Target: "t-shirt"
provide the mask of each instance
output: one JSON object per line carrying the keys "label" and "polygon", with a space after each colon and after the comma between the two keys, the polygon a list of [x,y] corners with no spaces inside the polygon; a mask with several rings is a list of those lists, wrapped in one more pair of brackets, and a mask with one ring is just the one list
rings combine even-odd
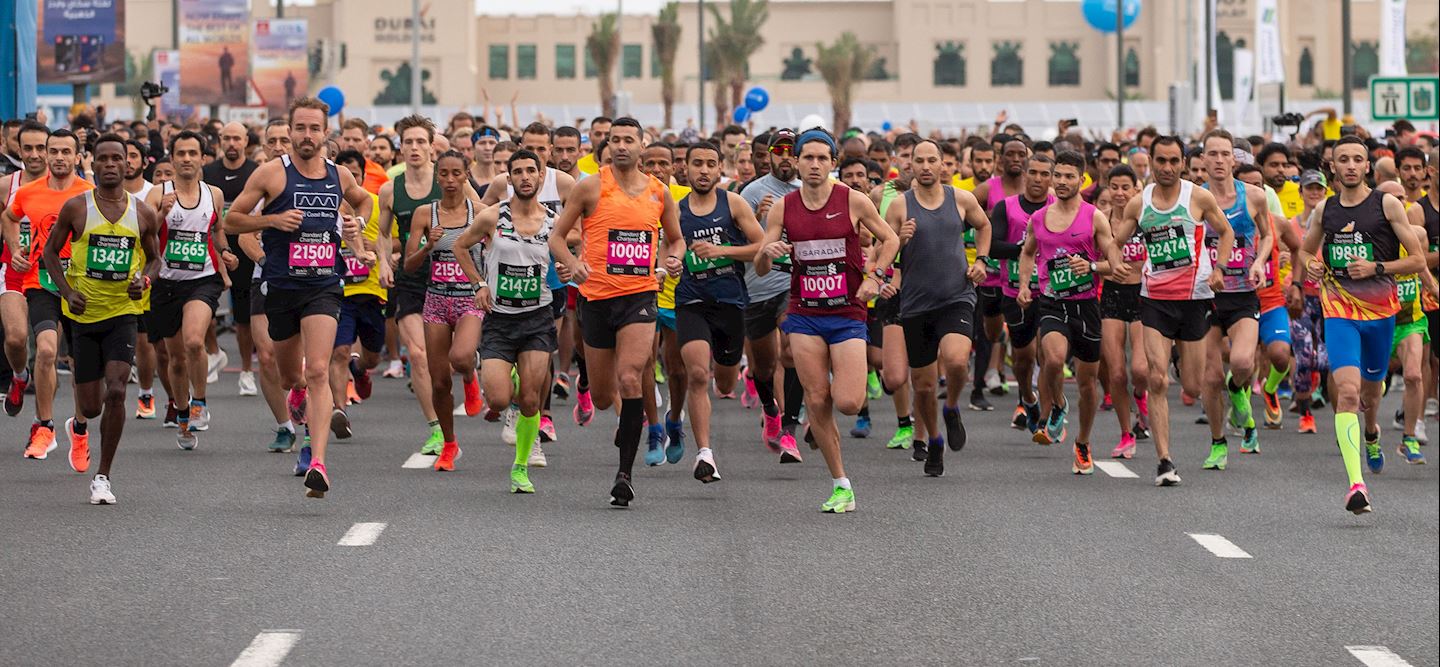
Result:
{"label": "t-shirt", "polygon": [[220,159],[204,167],[202,171],[202,180],[207,184],[217,187],[224,197],[225,201],[221,215],[228,209],[229,202],[233,201],[242,193],[246,183],[258,166],[255,162],[248,160],[244,161],[237,169],[228,169]]}
{"label": "t-shirt", "polygon": [[378,195],[380,190],[391,178],[386,170],[377,163],[370,160],[365,161],[366,169],[362,186],[368,191],[374,194]]}
{"label": "t-shirt", "polygon": [[[69,187],[63,190],[54,190],[49,185],[49,174],[23,187],[18,191],[10,210],[17,219],[29,216],[31,241],[29,252],[31,265],[22,282],[22,290],[41,288],[40,259],[51,230],[63,205],[72,198],[93,189],[93,183],[75,177]],[[69,257],[69,243],[60,252],[61,257]],[[44,278],[47,283],[45,288],[50,290],[48,273]]]}
{"label": "t-shirt", "polygon": [[1287,180],[1276,193],[1279,199],[1284,219],[1291,219],[1303,212],[1304,208],[1304,203],[1298,183]]}
{"label": "t-shirt", "polygon": [[[767,300],[790,290],[791,277],[789,269],[790,265],[786,256],[785,261],[777,261],[773,263],[772,270],[763,277],[756,274],[753,263],[746,263],[745,282],[751,303]],[[800,188],[799,180],[788,182],[781,181],[772,174],[768,174],[751,182],[740,193],[753,210],[758,211],[759,204],[767,194],[773,196],[772,207],[780,204],[784,196]],[[759,223],[763,230],[767,225],[767,219],[760,219]]]}
{"label": "t-shirt", "polygon": [[594,157],[594,153],[588,153],[578,159],[576,165],[580,172],[588,176],[596,174],[599,170],[599,166]]}

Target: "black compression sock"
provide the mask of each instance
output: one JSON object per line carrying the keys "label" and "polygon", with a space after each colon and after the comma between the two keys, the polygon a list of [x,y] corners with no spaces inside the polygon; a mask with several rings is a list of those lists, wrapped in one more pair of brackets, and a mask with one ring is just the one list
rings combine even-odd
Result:
{"label": "black compression sock", "polygon": [[77,435],[83,435],[87,433],[88,429],[88,422],[81,422],[77,421],[73,423],[72,430]]}
{"label": "black compression sock", "polygon": [[583,355],[577,355],[576,361],[578,368],[578,389],[581,391],[588,390],[589,386],[587,365]]}
{"label": "black compression sock", "polygon": [[634,459],[637,454],[645,419],[643,399],[639,398],[621,400],[621,410],[617,437],[620,451],[619,460],[619,471],[629,476],[632,472]]}
{"label": "black compression sock", "polygon": [[799,379],[797,371],[793,368],[784,368],[784,394],[786,401],[784,412],[784,423],[791,425],[798,424],[800,412],[803,406],[804,390]]}
{"label": "black compression sock", "polygon": [[773,417],[779,411],[775,401],[773,380],[768,378],[762,379],[752,376],[757,395],[759,398],[766,415]]}
{"label": "black compression sock", "polygon": [[860,410],[857,414],[857,417],[862,418],[868,419],[870,415],[869,407],[868,402],[862,406]]}

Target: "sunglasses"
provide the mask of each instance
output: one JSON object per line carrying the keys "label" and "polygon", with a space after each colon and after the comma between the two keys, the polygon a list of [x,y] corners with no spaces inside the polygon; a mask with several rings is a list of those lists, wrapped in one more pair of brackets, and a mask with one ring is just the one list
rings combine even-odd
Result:
{"label": "sunglasses", "polygon": [[784,141],[771,144],[768,148],[770,153],[782,157],[794,155],[794,145],[793,141]]}

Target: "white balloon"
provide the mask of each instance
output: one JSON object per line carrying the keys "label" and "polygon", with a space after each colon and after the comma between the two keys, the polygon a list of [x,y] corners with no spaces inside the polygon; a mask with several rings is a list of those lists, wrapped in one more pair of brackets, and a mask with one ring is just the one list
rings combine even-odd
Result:
{"label": "white balloon", "polygon": [[816,127],[824,128],[828,130],[828,124],[819,114],[810,114],[801,119],[799,126],[795,129],[798,133]]}

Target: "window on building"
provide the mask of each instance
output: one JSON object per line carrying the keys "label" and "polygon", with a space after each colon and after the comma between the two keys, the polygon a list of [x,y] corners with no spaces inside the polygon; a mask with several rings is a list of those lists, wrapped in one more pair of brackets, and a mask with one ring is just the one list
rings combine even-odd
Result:
{"label": "window on building", "polygon": [[1138,87],[1140,84],[1140,64],[1137,53],[1133,47],[1127,48],[1124,63],[1124,74],[1125,82],[1127,87]]}
{"label": "window on building", "polygon": [[964,55],[964,44],[959,42],[951,41],[936,43],[936,55],[933,62],[933,71],[932,78],[934,86],[966,86],[966,61]]}
{"label": "window on building", "polygon": [[588,49],[583,49],[584,53],[584,78],[591,79],[597,78],[599,70],[596,65],[591,54]]}
{"label": "window on building", "polygon": [[1302,48],[1299,60],[1298,69],[1298,81],[1301,86],[1314,86],[1314,60],[1310,48],[1307,46]]}
{"label": "window on building", "polygon": [[556,44],[556,73],[555,75],[557,79],[574,79],[576,76],[576,46],[572,44]]}
{"label": "window on building", "polygon": [[536,79],[537,73],[537,52],[535,44],[521,44],[516,46],[516,78],[523,80],[531,80]]}
{"label": "window on building", "polygon": [[1233,59],[1234,45],[1228,33],[1221,31],[1217,33],[1215,44],[1216,76],[1222,99],[1230,101],[1233,97],[1233,86],[1234,82]]}
{"label": "window on building", "polygon": [[1051,42],[1050,47],[1051,53],[1048,63],[1048,81],[1050,86],[1078,86],[1080,82],[1080,62],[1077,54],[1078,42]]}
{"label": "window on building", "polygon": [[492,80],[503,80],[509,78],[509,45],[505,44],[493,44],[489,46],[489,78]]}
{"label": "window on building", "polygon": [[1004,86],[1023,86],[1023,60],[1020,55],[1021,43],[1014,41],[1003,41],[993,44],[994,54],[991,64],[991,86],[997,87]]}
{"label": "window on building", "polygon": [[622,74],[625,79],[640,79],[643,75],[643,52],[642,45],[638,44],[624,44],[622,50]]}
{"label": "window on building", "polygon": [[1352,79],[1349,86],[1353,89],[1367,89],[1370,77],[1377,75],[1379,67],[1378,47],[1375,41],[1361,41],[1356,44],[1352,58]]}

